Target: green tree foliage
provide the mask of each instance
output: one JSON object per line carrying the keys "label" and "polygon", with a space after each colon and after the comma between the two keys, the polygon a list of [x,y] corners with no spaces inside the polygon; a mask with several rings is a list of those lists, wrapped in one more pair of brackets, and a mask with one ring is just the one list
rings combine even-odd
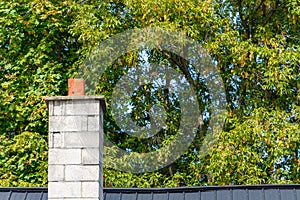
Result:
{"label": "green tree foliage", "polygon": [[239,123],[230,131],[224,132],[220,138],[220,143],[210,152],[210,162],[207,166],[207,170],[211,172],[209,176],[210,180],[210,184],[263,184],[286,183],[299,183],[299,134],[299,124],[290,123],[287,119],[290,115],[283,111],[274,110],[272,112],[265,108],[257,108],[242,122],[236,119]]}
{"label": "green tree foliage", "polygon": [[1,134],[0,139],[0,186],[43,186],[47,184],[47,174],[48,146],[44,136],[37,133],[28,132],[24,132],[18,135],[11,138],[7,138]]}
{"label": "green tree foliage", "polygon": [[[27,130],[47,134],[47,109],[41,97],[47,95],[64,95],[66,91],[66,78],[76,76],[76,69],[81,66],[87,55],[105,39],[129,29],[149,27],[160,27],[185,33],[207,49],[214,60],[225,84],[228,115],[223,130],[217,142],[206,157],[202,157],[200,149],[208,122],[199,130],[194,142],[185,154],[173,164],[153,173],[134,174],[105,169],[104,184],[109,187],[157,187],[199,185],[255,184],[266,183],[300,183],[299,97],[300,35],[300,3],[296,0],[203,0],[148,0],[98,1],[94,0],[76,1],[44,1],[26,0],[20,1],[9,0],[0,3],[0,70],[1,74],[0,127],[1,132],[14,131],[21,132]],[[154,151],[162,145],[170,142],[178,126],[179,112],[170,112],[168,124],[169,128],[146,140],[140,140],[122,132],[116,124],[110,112],[111,94],[116,83],[131,67],[142,66],[145,61],[139,56],[141,51],[145,51],[149,62],[171,66],[182,73],[197,90],[200,109],[205,110],[207,103],[203,83],[192,75],[185,60],[177,56],[158,49],[129,52],[118,59],[113,65],[108,67],[96,88],[96,93],[105,95],[109,104],[105,119],[105,132],[109,138],[121,147],[140,152]],[[143,114],[153,103],[151,97],[162,103],[169,111],[176,111],[176,105],[169,105],[167,100],[172,98],[162,91],[155,90],[149,85],[136,92],[132,99],[134,105],[138,105],[132,114],[132,118],[143,124],[148,118]],[[40,180],[36,180],[37,185],[45,183]]]}
{"label": "green tree foliage", "polygon": [[[216,61],[225,85],[229,114],[222,134],[218,142],[208,156],[204,158],[198,158],[197,154],[201,145],[201,133],[196,139],[186,155],[182,156],[178,161],[160,171],[162,180],[171,180],[175,176],[184,178],[173,181],[171,185],[234,184],[279,183],[295,183],[299,182],[299,135],[297,131],[298,123],[297,115],[299,94],[298,90],[299,72],[299,24],[296,23],[299,18],[299,4],[295,1],[171,1],[137,1],[101,2],[105,5],[100,7],[109,11],[100,18],[95,18],[101,11],[95,8],[95,2],[85,1],[85,7],[90,12],[83,11],[73,28],[74,33],[79,34],[81,38],[94,38],[87,41],[101,41],[113,34],[124,30],[124,28],[155,26],[184,32],[207,48]],[[154,144],[161,139],[168,140],[170,136],[161,135],[146,142],[136,141],[120,132],[112,122],[111,117],[107,115],[106,131],[117,144],[124,148],[128,148],[143,152],[149,151],[149,143]],[[128,54],[105,74],[99,86],[99,92],[104,94],[110,101],[111,91],[116,82],[128,67],[138,65],[139,59],[133,59],[134,55]],[[153,62],[160,63],[165,59],[171,64],[176,64],[185,75],[189,75],[185,64],[172,55],[166,59],[164,52],[151,52],[149,56]],[[92,14],[93,20],[85,27],[93,27],[97,24],[99,28],[94,31],[80,33],[80,26]],[[285,146],[279,145],[280,141],[294,144]],[[113,21],[107,22],[109,15],[113,15]],[[226,152],[222,146],[227,147],[233,151]],[[257,136],[252,140],[244,138]],[[129,185],[125,178],[123,185]],[[106,30],[105,26],[110,26],[110,30]],[[161,186],[166,186],[165,182],[161,182]],[[88,48],[94,45],[90,42]],[[266,139],[273,142],[266,143]],[[247,164],[252,163],[252,168]],[[122,183],[122,178],[117,180]],[[131,184],[136,187],[136,182]]]}
{"label": "green tree foliage", "polygon": [[68,28],[72,22],[72,14],[69,8],[68,2],[50,1],[15,0],[7,1],[0,1],[0,78],[1,88],[0,93],[1,97],[0,104],[0,132],[5,133],[9,131],[19,132],[26,131],[35,131],[43,134],[47,134],[47,117],[46,106],[41,96],[64,94],[66,93],[66,82],[72,68],[72,65],[78,57],[76,53],[79,47],[77,40],[68,33]]}
{"label": "green tree foliage", "polygon": [[226,86],[228,108],[230,115],[228,121],[219,143],[210,154],[210,161],[206,169],[212,173],[208,176],[211,184],[237,184],[272,183],[299,183],[299,135],[298,128],[299,120],[297,116],[299,112],[299,46],[299,23],[295,23],[300,18],[300,4],[295,1],[240,1],[220,1],[219,5],[224,8],[218,15],[228,18],[229,22],[226,29],[215,38],[210,47],[216,58]]}

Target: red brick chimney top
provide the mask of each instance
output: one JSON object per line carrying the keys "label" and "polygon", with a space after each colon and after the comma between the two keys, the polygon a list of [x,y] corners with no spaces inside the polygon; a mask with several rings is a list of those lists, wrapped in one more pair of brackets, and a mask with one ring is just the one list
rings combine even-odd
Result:
{"label": "red brick chimney top", "polygon": [[73,79],[68,79],[68,96],[84,96],[85,94],[85,83],[84,79],[80,78],[77,78]]}

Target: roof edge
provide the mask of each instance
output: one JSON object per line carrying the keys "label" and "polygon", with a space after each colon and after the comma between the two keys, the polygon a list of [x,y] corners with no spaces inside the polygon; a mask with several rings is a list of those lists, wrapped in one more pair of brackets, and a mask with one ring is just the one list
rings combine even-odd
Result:
{"label": "roof edge", "polygon": [[0,192],[8,192],[6,191],[19,192],[27,191],[34,192],[47,192],[48,190],[48,188],[46,187],[0,187]]}
{"label": "roof edge", "polygon": [[[266,184],[262,185],[245,185],[211,186],[196,186],[190,187],[156,188],[104,188],[104,192],[107,193],[160,193],[164,193],[169,192],[167,193],[186,192],[192,192],[218,190],[226,190],[247,189],[253,190],[270,189],[300,189],[300,184],[277,184],[275,185]],[[23,192],[27,191],[34,192],[47,192],[49,188],[45,187],[0,187],[0,192],[5,192],[9,191],[16,192]]]}
{"label": "roof edge", "polygon": [[200,186],[186,187],[166,188],[104,188],[105,193],[114,193],[118,192],[123,193],[163,193],[167,192],[171,193],[182,192],[196,192],[201,191],[222,190],[226,190],[247,189],[253,190],[270,189],[300,189],[300,184],[285,184],[273,185],[266,184],[262,185],[242,185],[222,186]]}

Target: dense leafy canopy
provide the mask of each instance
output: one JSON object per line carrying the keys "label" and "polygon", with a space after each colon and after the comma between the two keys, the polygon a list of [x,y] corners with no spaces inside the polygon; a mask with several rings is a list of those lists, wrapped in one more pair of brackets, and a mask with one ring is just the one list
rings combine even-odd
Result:
{"label": "dense leafy canopy", "polygon": [[45,137],[37,133],[28,132],[24,132],[12,138],[7,138],[1,134],[0,141],[0,151],[1,149],[0,158],[0,178],[1,176],[0,185],[3,186],[33,186],[31,185],[40,186],[44,186],[47,182],[47,157],[48,153],[47,142],[45,141]]}
{"label": "dense leafy canopy", "polygon": [[0,22],[1,26],[0,39],[0,60],[1,66],[0,71],[1,75],[0,80],[1,84],[0,125],[0,132],[9,132],[36,131],[45,134],[47,125],[47,116],[46,107],[41,96],[64,94],[66,90],[65,86],[67,79],[70,75],[70,69],[78,57],[76,53],[79,47],[77,40],[68,33],[68,28],[72,21],[67,2],[35,1],[0,1]]}
{"label": "dense leafy canopy", "polygon": [[[224,128],[217,142],[206,157],[200,156],[200,149],[208,122],[199,128],[197,136],[185,155],[169,166],[152,173],[134,174],[105,169],[104,185],[111,187],[155,187],[199,185],[257,184],[266,183],[300,183],[299,89],[300,45],[300,3],[296,0],[203,0],[143,0],[103,1],[89,0],[82,1],[28,0],[5,0],[0,3],[0,93],[1,97],[0,104],[1,157],[0,168],[1,185],[42,185],[46,183],[44,177],[46,169],[44,138],[37,134],[21,133],[25,131],[38,132],[42,135],[47,135],[47,110],[42,96],[65,95],[67,90],[66,79],[77,75],[77,68],[81,66],[87,55],[105,39],[129,29],[149,27],[158,27],[183,32],[207,49],[216,64],[225,85],[228,114]],[[136,106],[131,116],[142,125],[147,119],[145,112],[153,103],[153,98],[162,103],[165,109],[169,110],[167,129],[163,129],[160,133],[147,139],[140,140],[123,133],[112,118],[109,104],[105,119],[105,131],[108,137],[122,148],[140,152],[154,151],[163,144],[170,142],[178,126],[179,114],[176,110],[176,105],[169,103],[172,98],[167,92],[153,89],[148,85],[136,92],[133,101]],[[142,65],[144,61],[138,52],[127,52],[112,65],[108,67],[97,86],[96,94],[104,94],[110,104],[113,88],[129,68]],[[153,63],[169,65],[180,71],[193,85],[197,91],[200,109],[204,110],[207,98],[204,94],[205,88],[201,80],[193,78],[185,60],[175,55],[156,49],[152,50],[146,49],[147,60]],[[7,168],[7,163],[15,163],[17,159],[19,164],[16,168]],[[5,140],[10,132],[15,132],[17,136]],[[37,165],[36,158],[40,168],[31,167]],[[26,140],[25,144],[18,140]]]}

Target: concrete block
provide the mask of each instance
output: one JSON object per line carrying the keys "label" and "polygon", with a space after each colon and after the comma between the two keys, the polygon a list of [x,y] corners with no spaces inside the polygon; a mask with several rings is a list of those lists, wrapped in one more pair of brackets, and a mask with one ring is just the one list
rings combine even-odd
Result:
{"label": "concrete block", "polygon": [[68,181],[98,181],[99,179],[99,166],[95,165],[86,166],[74,165],[67,165],[65,168],[65,180]]}
{"label": "concrete block", "polygon": [[77,198],[49,198],[48,196],[48,200],[99,200],[99,198],[85,198],[81,197]]}
{"label": "concrete block", "polygon": [[86,149],[82,149],[82,164],[99,164],[99,148],[88,148]]}
{"label": "concrete block", "polygon": [[53,116],[49,118],[49,131],[52,132],[74,131],[87,131],[87,116]]}
{"label": "concrete block", "polygon": [[79,147],[77,148],[94,147],[99,147],[99,132],[66,132],[62,135],[64,135],[64,147],[68,148]]}
{"label": "concrete block", "polygon": [[80,164],[81,162],[81,149],[49,149],[48,164],[69,164]]}
{"label": "concrete block", "polygon": [[51,132],[49,132],[48,139],[48,145],[49,149],[52,148],[53,148],[53,133]]}
{"label": "concrete block", "polygon": [[85,101],[71,100],[73,101],[68,101],[68,103],[66,105],[66,115],[73,115],[71,116],[78,115],[99,115],[100,107],[100,103],[99,101],[91,100]]}
{"label": "concrete block", "polygon": [[82,193],[82,197],[85,198],[97,198],[99,195],[99,182],[82,182],[82,190],[81,188]]}
{"label": "concrete block", "polygon": [[80,97],[62,97],[47,97],[49,112],[49,140],[48,179],[48,200],[99,200],[99,193],[102,198],[103,194],[102,187],[99,187],[102,178],[99,173],[102,173],[102,166],[99,166],[99,161],[100,153],[99,146],[103,144],[103,139],[100,135],[103,131],[103,108],[100,106],[105,106],[105,102],[99,97],[88,97],[84,96]]}
{"label": "concrete block", "polygon": [[48,165],[48,181],[63,181],[64,179],[64,170],[65,166],[63,165]]}
{"label": "concrete block", "polygon": [[53,106],[53,116],[58,116],[65,115],[65,102],[61,101],[54,101]]}
{"label": "concrete block", "polygon": [[58,198],[68,198],[66,197],[72,198],[81,197],[81,182],[49,182],[48,185],[48,199]]}
{"label": "concrete block", "polygon": [[62,133],[60,132],[54,132],[53,135],[53,146],[54,148],[58,148],[63,147],[63,140]]}
{"label": "concrete block", "polygon": [[49,116],[53,116],[54,114],[53,110],[54,112],[53,107],[54,109],[54,101],[49,101],[47,105],[48,107],[48,114]]}
{"label": "concrete block", "polygon": [[99,131],[100,129],[100,125],[99,116],[88,116],[88,131]]}

